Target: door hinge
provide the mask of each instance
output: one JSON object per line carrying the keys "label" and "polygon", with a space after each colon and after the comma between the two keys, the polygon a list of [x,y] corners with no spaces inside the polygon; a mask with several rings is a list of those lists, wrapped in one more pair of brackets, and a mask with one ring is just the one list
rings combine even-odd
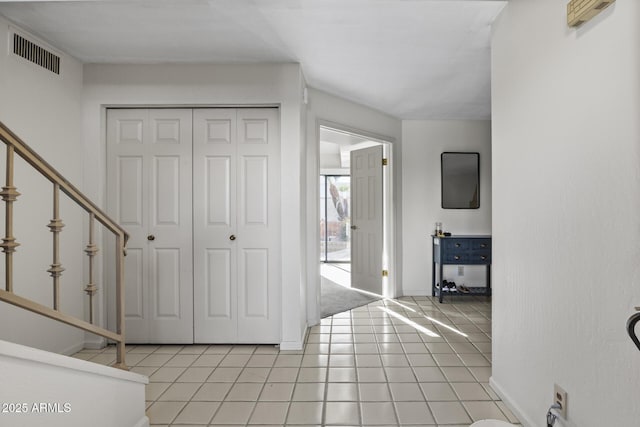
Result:
{"label": "door hinge", "polygon": [[382,270],[382,276],[384,277],[388,277],[389,273],[388,270]]}
{"label": "door hinge", "polygon": [[388,164],[388,160],[387,158],[383,158],[382,160],[382,164],[383,166],[387,166]]}

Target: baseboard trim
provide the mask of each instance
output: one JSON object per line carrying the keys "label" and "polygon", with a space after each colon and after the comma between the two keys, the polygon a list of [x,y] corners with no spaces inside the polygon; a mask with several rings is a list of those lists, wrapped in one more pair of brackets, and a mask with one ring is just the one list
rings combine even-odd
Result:
{"label": "baseboard trim", "polygon": [[81,342],[73,345],[63,350],[63,351],[59,353],[67,356],[71,356],[84,348],[84,343]]}
{"label": "baseboard trim", "polygon": [[489,380],[491,386],[496,393],[501,399],[508,408],[520,421],[523,427],[533,427],[537,425],[533,420],[529,418],[515,402],[505,391],[503,387],[498,384],[492,375]]}
{"label": "baseboard trim", "polygon": [[302,341],[285,341],[280,343],[280,350],[289,351],[296,351],[301,350],[303,349],[303,345]]}
{"label": "baseboard trim", "polygon": [[85,340],[84,344],[84,348],[87,349],[94,349],[99,350],[104,348],[107,344],[105,339],[103,338],[99,338],[91,341]]}
{"label": "baseboard trim", "polygon": [[303,350],[306,339],[310,329],[308,326],[306,326],[301,340],[291,341],[284,341],[279,344],[280,350],[290,351],[294,351]]}
{"label": "baseboard trim", "polygon": [[431,290],[429,289],[403,289],[400,296],[406,297],[419,296],[431,296]]}

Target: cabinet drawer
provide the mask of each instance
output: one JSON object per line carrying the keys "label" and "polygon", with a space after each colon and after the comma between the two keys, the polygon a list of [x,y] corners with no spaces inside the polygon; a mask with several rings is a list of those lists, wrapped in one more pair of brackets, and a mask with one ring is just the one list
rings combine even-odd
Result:
{"label": "cabinet drawer", "polygon": [[444,254],[443,258],[443,262],[446,263],[465,263],[469,261],[469,257],[467,253],[463,252],[452,252],[454,251]]}
{"label": "cabinet drawer", "polygon": [[491,250],[491,239],[472,239],[471,244],[471,249],[474,250]]}
{"label": "cabinet drawer", "polygon": [[444,245],[444,249],[448,252],[465,251],[470,248],[470,244],[469,240],[457,239],[447,239],[443,241]]}
{"label": "cabinet drawer", "polygon": [[471,252],[468,258],[468,262],[470,263],[477,264],[490,264],[491,262],[491,253],[490,251],[482,250],[483,251],[479,250],[475,251]]}

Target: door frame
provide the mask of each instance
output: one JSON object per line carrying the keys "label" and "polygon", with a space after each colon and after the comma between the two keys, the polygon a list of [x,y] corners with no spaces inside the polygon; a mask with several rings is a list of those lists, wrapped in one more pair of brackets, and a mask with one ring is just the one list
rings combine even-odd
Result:
{"label": "door frame", "polygon": [[396,142],[395,138],[356,128],[324,119],[316,119],[314,145],[316,163],[308,175],[314,184],[314,191],[308,195],[308,212],[313,214],[309,216],[309,232],[308,239],[315,247],[316,251],[309,251],[308,262],[310,273],[308,287],[308,318],[309,326],[320,322],[320,263],[319,257],[320,235],[319,212],[320,207],[318,179],[320,175],[320,157],[319,153],[320,143],[320,127],[330,128],[342,132],[354,134],[382,144],[384,158],[388,159],[388,165],[383,168],[383,268],[389,272],[388,276],[383,278],[384,297],[391,298],[398,296],[398,286],[396,281],[398,266],[396,259],[396,217],[394,209],[394,170],[393,147]]}

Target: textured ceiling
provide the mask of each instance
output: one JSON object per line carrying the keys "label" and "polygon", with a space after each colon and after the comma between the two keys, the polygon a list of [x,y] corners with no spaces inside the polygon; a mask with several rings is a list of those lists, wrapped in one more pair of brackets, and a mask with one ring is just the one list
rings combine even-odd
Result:
{"label": "textured ceiling", "polygon": [[487,119],[490,115],[490,26],[504,6],[505,1],[464,0],[96,0],[86,1],[40,1],[0,2],[0,14],[60,49],[87,63],[228,63],[299,62],[310,86],[365,105],[403,119],[448,118]]}

